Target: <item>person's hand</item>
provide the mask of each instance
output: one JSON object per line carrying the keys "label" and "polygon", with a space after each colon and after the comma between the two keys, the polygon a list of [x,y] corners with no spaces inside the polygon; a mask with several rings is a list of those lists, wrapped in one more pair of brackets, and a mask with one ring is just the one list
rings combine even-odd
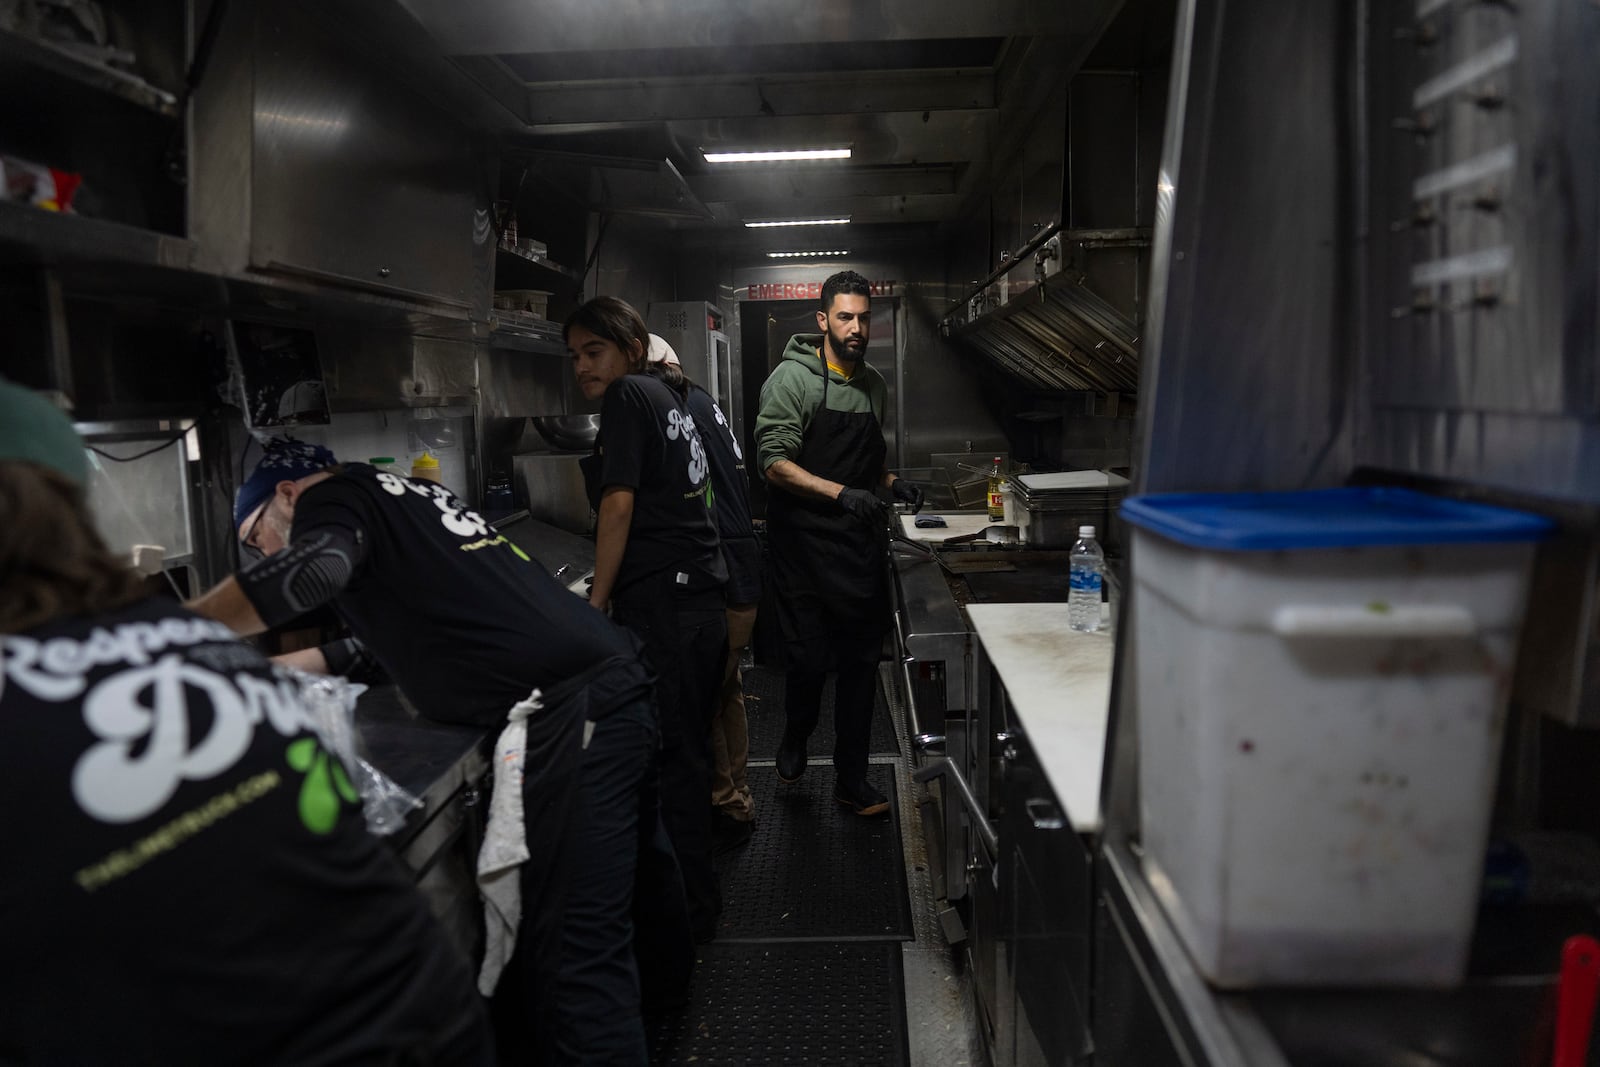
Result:
{"label": "person's hand", "polygon": [[836,499],[846,513],[860,520],[871,522],[881,521],[884,504],[869,490],[846,487],[842,490]]}
{"label": "person's hand", "polygon": [[922,489],[917,485],[902,478],[897,478],[890,486],[892,494],[897,501],[910,505],[913,514],[919,513],[924,501],[924,495]]}

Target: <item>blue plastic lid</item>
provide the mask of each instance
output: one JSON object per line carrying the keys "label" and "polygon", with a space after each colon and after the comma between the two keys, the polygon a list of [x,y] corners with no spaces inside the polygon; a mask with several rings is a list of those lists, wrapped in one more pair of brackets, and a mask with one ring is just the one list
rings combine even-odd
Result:
{"label": "blue plastic lid", "polygon": [[1366,487],[1267,493],[1213,493],[1157,494],[1131,498],[1122,503],[1121,514],[1136,526],[1193,548],[1234,551],[1252,551],[1386,545],[1515,542],[1537,541],[1547,536],[1554,524],[1546,517],[1504,508],[1443,498],[1399,488]]}

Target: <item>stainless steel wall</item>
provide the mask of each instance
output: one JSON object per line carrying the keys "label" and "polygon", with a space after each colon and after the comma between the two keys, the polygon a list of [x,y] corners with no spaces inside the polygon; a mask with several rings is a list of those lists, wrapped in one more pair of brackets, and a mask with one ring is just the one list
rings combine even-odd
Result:
{"label": "stainless steel wall", "polygon": [[1375,7],[1371,29],[1369,230],[1372,235],[1357,460],[1377,467],[1586,503],[1600,502],[1600,183],[1600,132],[1594,120],[1600,92],[1600,9],[1593,4],[1475,5],[1435,5],[1423,19],[1410,8]]}
{"label": "stainless steel wall", "polygon": [[1351,191],[1355,34],[1349,6],[1330,0],[1302,2],[1192,0],[1181,5],[1160,177],[1140,404],[1140,490],[1282,488],[1337,484],[1352,468],[1349,411],[1357,337],[1353,314],[1356,226]]}
{"label": "stainless steel wall", "polygon": [[383,59],[340,35],[307,4],[237,4],[223,17],[217,45],[193,104],[189,192],[189,230],[205,269],[236,275],[253,272],[311,278],[486,315],[495,236],[489,214],[493,179],[487,145],[406,83],[403,73],[387,67]]}
{"label": "stainless steel wall", "polygon": [[965,451],[964,442],[971,440],[982,450],[1004,442],[1004,435],[979,399],[974,367],[976,357],[941,338],[937,330],[938,318],[954,298],[942,278],[927,278],[930,269],[942,269],[934,250],[905,249],[878,256],[776,266],[770,260],[706,251],[689,251],[680,262],[678,289],[683,298],[697,297],[700,290],[717,292],[716,301],[733,320],[728,333],[734,344],[735,423],[748,429],[753,413],[743,409],[742,325],[750,286],[819,283],[836,270],[854,269],[874,281],[895,281],[896,311],[892,318],[882,316],[883,297],[877,300],[870,360],[885,376],[890,388],[890,464],[897,467],[927,466],[931,452]]}

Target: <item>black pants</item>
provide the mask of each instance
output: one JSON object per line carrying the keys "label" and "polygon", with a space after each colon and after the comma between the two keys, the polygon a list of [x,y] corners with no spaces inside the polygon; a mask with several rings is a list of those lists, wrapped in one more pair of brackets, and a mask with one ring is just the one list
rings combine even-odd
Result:
{"label": "black pants", "polygon": [[835,734],[834,765],[839,777],[865,777],[878,661],[888,621],[888,604],[885,593],[844,602],[807,590],[780,590],[779,612],[786,644],[785,735],[789,744],[802,745],[817,726],[826,674],[836,672],[834,723]]}
{"label": "black pants", "polygon": [[[539,823],[530,827],[529,840],[535,858],[522,869],[525,910],[517,947],[496,991],[493,1007],[502,1062],[544,1065],[600,1064],[609,1067],[647,1067],[648,1053],[641,1010],[639,966],[635,956],[634,900],[637,883],[639,893],[681,892],[673,882],[664,888],[638,881],[641,849],[657,826],[653,787],[658,746],[656,719],[649,696],[639,696],[596,722],[587,746],[570,755],[578,763],[566,788],[565,823],[558,830]],[[559,878],[551,882],[551,864],[559,868]]]}
{"label": "black pants", "polygon": [[662,736],[660,787],[662,817],[681,867],[695,938],[706,941],[714,936],[722,901],[712,860],[710,725],[717,709],[727,638],[725,607],[721,588],[688,592],[675,585],[672,571],[639,582],[613,598],[613,617],[643,641],[646,662],[657,674],[656,693]]}

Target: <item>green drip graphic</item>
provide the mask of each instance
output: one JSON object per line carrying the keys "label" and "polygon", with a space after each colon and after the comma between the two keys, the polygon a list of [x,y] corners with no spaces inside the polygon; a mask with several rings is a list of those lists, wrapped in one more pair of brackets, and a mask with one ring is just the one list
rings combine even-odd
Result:
{"label": "green drip graphic", "polygon": [[359,795],[341,765],[336,761],[311,738],[303,738],[292,743],[286,751],[286,760],[293,769],[306,775],[298,795],[298,810],[303,823],[313,834],[326,834],[336,826],[342,799],[352,804],[358,802]]}

